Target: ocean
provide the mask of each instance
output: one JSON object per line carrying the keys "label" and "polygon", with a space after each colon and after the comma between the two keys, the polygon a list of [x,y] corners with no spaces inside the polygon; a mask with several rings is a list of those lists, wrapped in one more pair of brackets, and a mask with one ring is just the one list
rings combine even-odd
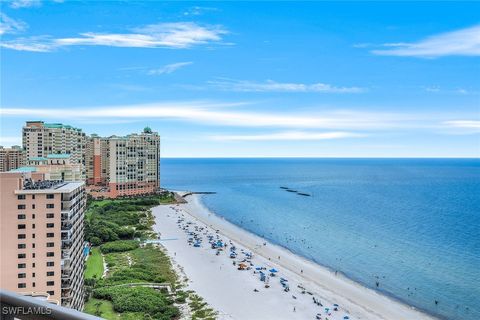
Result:
{"label": "ocean", "polygon": [[[299,159],[295,158],[241,159],[178,159],[168,158],[161,161],[161,187],[177,190],[212,191],[217,194],[203,196],[204,203],[212,211],[239,226],[333,270],[340,272],[352,279],[442,318],[471,320],[480,318],[480,159]],[[280,187],[286,187],[311,196],[286,191]]]}

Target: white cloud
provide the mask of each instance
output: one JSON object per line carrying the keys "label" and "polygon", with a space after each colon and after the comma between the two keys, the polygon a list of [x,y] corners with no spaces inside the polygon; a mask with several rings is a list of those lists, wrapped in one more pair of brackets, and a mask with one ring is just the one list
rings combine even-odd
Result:
{"label": "white cloud", "polygon": [[449,127],[467,129],[480,129],[480,120],[453,120],[451,121],[445,121],[444,124]]}
{"label": "white cloud", "polygon": [[193,64],[193,62],[179,62],[177,63],[169,64],[165,65],[160,68],[156,69],[152,69],[147,72],[150,75],[154,75],[169,74],[174,72],[179,69],[189,65]]}
{"label": "white cloud", "polygon": [[355,87],[342,87],[334,86],[329,84],[321,83],[306,84],[300,83],[282,83],[269,80],[262,82],[242,81],[227,79],[219,79],[221,80],[209,81],[208,83],[213,86],[223,90],[247,92],[307,92],[330,93],[360,93],[365,91],[365,88]]}
{"label": "white cloud", "polygon": [[2,108],[0,112],[1,116],[20,116],[24,117],[57,119],[61,113],[61,118],[78,119],[105,119],[106,123],[110,119],[155,119],[178,120],[200,123],[209,125],[247,127],[262,127],[302,129],[367,130],[376,130],[398,128],[415,127],[417,119],[407,115],[382,113],[354,112],[331,112],[327,113],[309,112],[270,112],[238,111],[231,108],[243,105],[236,103],[216,103],[197,101],[179,102],[103,107],[70,109],[61,112],[57,109],[25,108]]}
{"label": "white cloud", "polygon": [[210,7],[206,7],[194,6],[189,8],[182,14],[185,16],[197,16],[202,15],[208,12],[212,12],[219,11],[218,8]]}
{"label": "white cloud", "polygon": [[81,33],[79,37],[61,38],[54,38],[50,36],[46,36],[23,38],[19,38],[7,41],[3,41],[0,45],[6,48],[23,51],[47,52],[52,51],[61,47],[74,46],[101,46],[124,47],[147,48],[171,48],[182,49],[204,44],[222,41],[222,36],[228,32],[220,26],[203,26],[190,22],[178,22],[176,23],[163,23],[148,25],[144,27],[134,29],[127,33],[99,33],[91,32]]}
{"label": "white cloud", "polygon": [[480,56],[480,25],[475,26],[451,32],[443,33],[431,36],[423,40],[412,43],[387,43],[382,46],[391,47],[388,49],[379,49],[371,51],[372,53],[377,55],[398,56],[425,57],[458,56]]}
{"label": "white cloud", "polygon": [[0,35],[6,34],[9,33],[15,33],[20,32],[26,29],[28,26],[25,22],[8,17],[6,14],[0,12]]}
{"label": "white cloud", "polygon": [[218,141],[289,141],[302,140],[306,141],[311,140],[328,140],[332,139],[353,138],[363,137],[367,135],[363,134],[350,132],[315,132],[293,131],[288,131],[286,132],[282,132],[269,134],[249,135],[225,135],[211,136],[210,139]]}
{"label": "white cloud", "polygon": [[10,7],[16,9],[22,8],[37,7],[41,5],[41,1],[39,0],[15,0],[10,3]]}

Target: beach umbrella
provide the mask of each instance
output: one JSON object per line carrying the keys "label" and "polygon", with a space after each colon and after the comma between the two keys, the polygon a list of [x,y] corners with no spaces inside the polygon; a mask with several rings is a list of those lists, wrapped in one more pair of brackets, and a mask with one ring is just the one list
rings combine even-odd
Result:
{"label": "beach umbrella", "polygon": [[332,304],[336,307],[340,306],[337,304],[336,304]]}
{"label": "beach umbrella", "polygon": [[346,320],[350,318],[348,316],[344,316],[343,320],[344,319]]}
{"label": "beach umbrella", "polygon": [[262,270],[262,267],[257,267],[254,269],[258,270]]}
{"label": "beach umbrella", "polygon": [[279,271],[274,268],[273,268],[269,270],[269,272],[274,273],[275,273]]}

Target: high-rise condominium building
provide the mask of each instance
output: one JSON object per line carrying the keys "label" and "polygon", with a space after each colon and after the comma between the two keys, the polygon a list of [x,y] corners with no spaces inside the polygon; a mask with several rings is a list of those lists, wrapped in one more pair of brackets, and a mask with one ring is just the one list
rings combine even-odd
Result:
{"label": "high-rise condominium building", "polygon": [[90,137],[87,143],[87,182],[91,185],[95,185],[99,188],[91,188],[93,196],[104,196],[114,198],[120,196],[128,196],[152,193],[158,190],[159,186],[160,138],[157,132],[153,132],[150,128],[146,127],[142,133],[138,134],[132,134],[122,137],[113,136],[106,138],[100,138],[97,136]]}
{"label": "high-rise condominium building", "polygon": [[82,174],[85,175],[85,159],[86,137],[85,133],[80,129],[68,125],[64,125],[60,123],[45,123],[42,121],[27,121],[23,129],[23,145],[27,161],[32,158],[40,158],[52,154],[71,154],[71,163],[77,163],[82,165]]}
{"label": "high-rise condominium building", "polygon": [[19,146],[13,146],[10,148],[5,148],[2,146],[0,146],[0,172],[4,172],[24,166],[25,162],[25,155],[23,149]]}
{"label": "high-rise condominium building", "polygon": [[84,259],[83,252],[83,224],[86,201],[84,182],[66,182],[50,180],[45,180],[45,173],[26,172],[8,172],[0,173],[1,200],[0,207],[1,230],[0,234],[1,264],[0,280],[1,288],[27,294],[37,293],[50,295],[50,300],[56,300],[64,306],[80,310],[83,308],[84,295],[83,284]]}

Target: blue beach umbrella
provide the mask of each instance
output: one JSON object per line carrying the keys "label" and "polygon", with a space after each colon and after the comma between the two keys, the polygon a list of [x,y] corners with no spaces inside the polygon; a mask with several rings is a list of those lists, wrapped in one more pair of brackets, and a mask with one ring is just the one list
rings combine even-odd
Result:
{"label": "blue beach umbrella", "polygon": [[346,320],[350,318],[348,316],[344,316],[343,320],[344,319]]}
{"label": "blue beach umbrella", "polygon": [[277,270],[273,268],[269,270],[269,272],[274,273],[278,272],[278,270]]}

